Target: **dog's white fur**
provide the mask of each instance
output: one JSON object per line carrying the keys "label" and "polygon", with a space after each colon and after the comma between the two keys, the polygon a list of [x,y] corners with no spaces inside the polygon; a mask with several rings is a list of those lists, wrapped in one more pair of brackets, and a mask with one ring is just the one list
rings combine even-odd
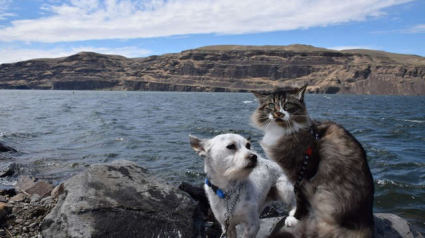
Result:
{"label": "dog's white fur", "polygon": [[[236,224],[245,224],[243,237],[248,238],[253,238],[257,235],[260,224],[259,218],[262,211],[272,200],[278,198],[292,207],[295,203],[295,199],[292,185],[284,174],[281,168],[275,162],[262,158],[246,146],[251,142],[238,134],[222,134],[210,139],[200,139],[189,135],[192,148],[204,159],[206,173],[210,182],[218,187],[226,193],[233,191],[229,200],[229,206],[234,202],[237,185],[241,184],[240,196],[235,206],[233,214],[227,232],[227,238],[236,238]],[[225,200],[217,196],[209,186],[205,185],[204,187],[210,203],[213,212],[216,218],[220,223],[224,233],[225,227],[225,213],[227,212]],[[286,222],[287,227],[293,225],[298,221],[293,216],[295,210],[292,210]],[[228,145],[234,145],[234,149],[229,149]]]}

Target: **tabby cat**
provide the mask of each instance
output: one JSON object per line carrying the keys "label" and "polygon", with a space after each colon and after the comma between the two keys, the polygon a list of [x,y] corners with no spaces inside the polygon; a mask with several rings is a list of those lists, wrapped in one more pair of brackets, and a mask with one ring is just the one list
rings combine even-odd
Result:
{"label": "tabby cat", "polygon": [[374,187],[373,178],[368,165],[365,152],[360,143],[346,130],[341,126],[332,122],[318,122],[309,117],[304,99],[304,95],[307,85],[300,88],[281,88],[269,93],[253,92],[260,104],[252,116],[253,124],[266,132],[260,144],[269,158],[277,162],[283,169],[294,186],[297,199],[297,208],[295,216],[299,221],[292,233],[286,232],[282,233],[274,237],[286,237],[349,238],[353,237],[360,238],[373,237],[373,228],[374,224],[373,211]]}

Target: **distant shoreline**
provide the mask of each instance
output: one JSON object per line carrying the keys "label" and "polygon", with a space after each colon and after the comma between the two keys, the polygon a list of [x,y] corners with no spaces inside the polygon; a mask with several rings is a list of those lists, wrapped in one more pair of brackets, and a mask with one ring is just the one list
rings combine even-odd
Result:
{"label": "distant shoreline", "polygon": [[106,90],[147,91],[221,92],[241,92],[270,89],[275,85],[284,84],[294,86],[309,83],[309,93],[328,94],[386,95],[425,95],[425,57],[396,54],[386,52],[365,50],[338,51],[304,45],[291,45],[275,47],[214,46],[188,50],[179,53],[130,59],[122,56],[100,54],[92,52],[83,52],[67,57],[51,59],[37,59],[0,65],[0,89]]}
{"label": "distant shoreline", "polygon": [[[54,91],[61,92],[59,91],[70,92],[156,92],[161,93],[159,92],[182,93],[248,93],[248,94],[252,92],[249,90],[242,90],[236,91],[232,90],[216,91],[171,91],[149,90],[133,90],[111,89],[77,89],[79,90],[71,89],[16,89],[12,88],[8,89],[0,88],[0,91]],[[424,97],[425,95],[410,95],[390,94],[353,94],[347,93],[343,94],[339,93],[335,94],[327,93],[321,93],[307,92],[307,94],[324,95],[344,95],[373,96],[399,96]]]}

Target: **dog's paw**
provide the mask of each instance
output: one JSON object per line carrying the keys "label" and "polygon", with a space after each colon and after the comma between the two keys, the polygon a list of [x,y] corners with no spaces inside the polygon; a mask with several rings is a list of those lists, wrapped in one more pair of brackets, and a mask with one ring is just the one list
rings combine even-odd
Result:
{"label": "dog's paw", "polygon": [[291,227],[295,226],[298,222],[298,220],[293,216],[288,216],[285,220],[285,226],[287,227]]}

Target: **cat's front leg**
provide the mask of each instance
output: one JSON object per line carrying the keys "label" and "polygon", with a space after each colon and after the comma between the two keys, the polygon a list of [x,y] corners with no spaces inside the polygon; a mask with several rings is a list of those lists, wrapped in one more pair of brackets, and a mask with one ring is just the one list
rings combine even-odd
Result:
{"label": "cat's front leg", "polygon": [[308,214],[308,208],[310,205],[305,195],[302,191],[302,190],[297,193],[296,194],[296,210],[294,213],[294,217],[299,220],[300,220]]}
{"label": "cat's front leg", "polygon": [[292,227],[294,226],[299,222],[298,219],[295,218],[296,208],[293,208],[289,213],[287,218],[285,220],[285,226],[288,227]]}

